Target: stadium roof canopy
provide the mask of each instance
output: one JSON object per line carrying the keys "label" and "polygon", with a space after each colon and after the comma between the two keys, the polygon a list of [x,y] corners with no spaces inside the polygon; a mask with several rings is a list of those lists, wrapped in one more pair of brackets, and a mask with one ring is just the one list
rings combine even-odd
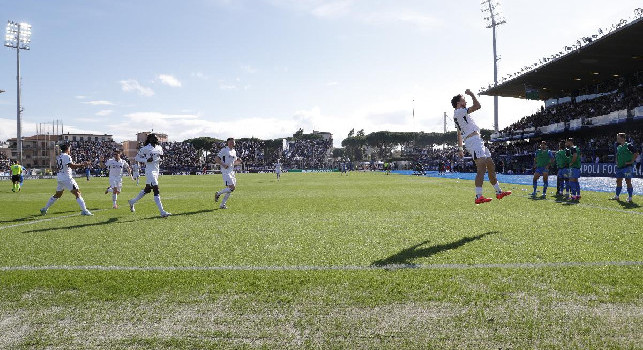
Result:
{"label": "stadium roof canopy", "polygon": [[571,96],[574,92],[620,76],[627,76],[643,70],[643,16],[626,25],[620,26],[612,32],[597,39],[591,37],[583,38],[585,45],[581,46],[579,41],[577,46],[569,47],[565,50],[576,49],[566,54],[555,55],[553,59],[547,61],[522,74],[517,74],[510,79],[497,85],[482,91],[481,94],[487,95],[520,98],[525,98],[528,91],[530,99],[544,100]]}

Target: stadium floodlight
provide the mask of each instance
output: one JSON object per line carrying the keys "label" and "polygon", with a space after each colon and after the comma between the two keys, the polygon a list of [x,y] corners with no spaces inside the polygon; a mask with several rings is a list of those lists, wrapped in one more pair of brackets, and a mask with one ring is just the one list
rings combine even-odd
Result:
{"label": "stadium floodlight", "polygon": [[[487,28],[492,28],[493,36],[493,45],[494,67],[494,87],[496,87],[498,82],[497,73],[498,75],[497,63],[499,59],[496,48],[496,27],[507,22],[502,16],[500,12],[500,3],[496,0],[485,0],[481,2],[482,7],[482,11],[485,15],[484,19],[487,21]],[[498,121],[498,96],[494,96],[494,131],[499,132]]]}
{"label": "stadium floodlight", "polygon": [[21,165],[23,163],[21,124],[21,116],[22,112],[21,103],[21,92],[20,69],[20,50],[30,50],[31,36],[31,25],[24,23],[17,23],[9,20],[6,29],[5,43],[4,46],[16,49],[17,57],[17,145],[18,159]]}

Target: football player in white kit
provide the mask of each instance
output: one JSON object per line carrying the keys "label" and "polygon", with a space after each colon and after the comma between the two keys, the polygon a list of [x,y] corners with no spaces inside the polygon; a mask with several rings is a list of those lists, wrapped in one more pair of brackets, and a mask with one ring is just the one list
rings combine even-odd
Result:
{"label": "football player in white kit", "polygon": [[215,202],[218,202],[220,196],[224,194],[224,197],[219,208],[222,209],[227,209],[226,203],[231,193],[235,190],[236,180],[234,166],[242,163],[241,159],[237,157],[236,150],[234,149],[235,145],[235,138],[227,138],[227,146],[221,149],[215,158],[215,162],[220,165],[222,176],[226,187],[223,189],[215,193]]}
{"label": "football player in white kit", "polygon": [[279,159],[275,165],[275,171],[277,178],[278,182],[280,180],[280,176],[282,171],[282,166]]}
{"label": "football player in white kit", "polygon": [[40,211],[42,215],[46,215],[49,208],[57,199],[61,197],[65,189],[69,190],[76,198],[76,200],[81,209],[81,215],[90,216],[94,215],[87,209],[78,186],[72,175],[72,169],[76,169],[86,167],[90,165],[90,160],[83,163],[75,164],[69,154],[71,149],[70,145],[66,144],[62,144],[60,147],[62,153],[55,159],[58,167],[57,184],[57,188],[55,194],[50,198],[45,207],[43,207]]}
{"label": "football player in white kit", "polygon": [[134,161],[146,163],[145,173],[146,179],[146,186],[136,197],[128,201],[131,211],[135,213],[135,203],[147,194],[153,191],[154,193],[154,200],[160,212],[161,217],[165,218],[172,214],[164,210],[160,197],[158,178],[160,170],[160,162],[163,156],[163,149],[158,143],[158,139],[156,135],[152,133],[149,133],[145,142],[145,146],[140,149]]}
{"label": "football player in white kit", "polygon": [[472,156],[477,168],[477,174],[475,180],[476,195],[475,202],[477,204],[485,203],[492,200],[484,197],[482,187],[484,180],[484,173],[488,172],[490,182],[494,187],[496,191],[496,198],[500,199],[512,193],[509,191],[502,191],[496,177],[495,165],[491,157],[491,154],[485,145],[480,135],[480,130],[469,114],[481,109],[481,106],[474,94],[468,88],[464,93],[473,99],[473,106],[469,108],[466,107],[466,99],[461,95],[454,96],[451,101],[454,111],[454,120],[458,130],[457,134],[460,158],[464,156],[463,149],[463,141],[466,149]]}
{"label": "football player in white kit", "polygon": [[112,158],[103,163],[105,168],[106,166],[109,170],[109,186],[105,192],[105,194],[112,192],[113,209],[118,209],[117,200],[118,195],[121,191],[122,187],[122,178],[125,168],[131,177],[131,170],[128,164],[124,159],[120,158],[121,151],[115,150]]}
{"label": "football player in white kit", "polygon": [[132,171],[132,179],[135,180],[136,180],[137,186],[139,185],[140,171],[140,167],[139,162],[135,161],[134,161],[131,167]]}

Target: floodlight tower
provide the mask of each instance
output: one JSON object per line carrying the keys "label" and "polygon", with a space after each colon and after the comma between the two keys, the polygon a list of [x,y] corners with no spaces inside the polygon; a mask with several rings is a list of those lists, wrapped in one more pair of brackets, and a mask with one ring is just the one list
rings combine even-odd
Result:
{"label": "floodlight tower", "polygon": [[[482,6],[482,12],[486,14],[484,18],[487,22],[487,28],[492,28],[493,36],[493,45],[494,67],[494,87],[497,87],[497,63],[499,59],[497,55],[496,44],[496,27],[505,23],[507,23],[500,13],[500,5],[499,0],[483,0],[481,4]],[[494,95],[494,131],[499,132],[498,121],[498,97]]]}
{"label": "floodlight tower", "polygon": [[4,46],[16,49],[17,57],[17,143],[18,159],[22,165],[23,162],[21,126],[21,114],[22,110],[21,105],[21,92],[20,69],[20,50],[30,50],[31,32],[31,25],[24,23],[17,23],[9,20],[6,29],[5,43]]}

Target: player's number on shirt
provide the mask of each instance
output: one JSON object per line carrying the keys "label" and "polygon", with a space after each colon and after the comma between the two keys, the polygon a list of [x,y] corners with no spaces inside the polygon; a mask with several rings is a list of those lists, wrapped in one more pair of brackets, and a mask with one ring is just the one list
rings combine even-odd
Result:
{"label": "player's number on shirt", "polygon": [[61,170],[63,169],[63,163],[62,159],[59,158],[57,161],[58,169]]}

